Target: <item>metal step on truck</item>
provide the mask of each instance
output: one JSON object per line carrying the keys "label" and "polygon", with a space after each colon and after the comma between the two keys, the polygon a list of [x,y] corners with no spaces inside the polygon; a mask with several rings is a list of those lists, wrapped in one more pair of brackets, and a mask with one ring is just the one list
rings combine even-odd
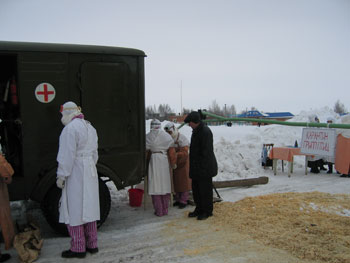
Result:
{"label": "metal step on truck", "polygon": [[73,101],[81,106],[86,119],[96,128],[99,140],[98,145],[99,159],[97,165],[99,180],[101,218],[97,226],[101,226],[108,216],[111,205],[111,196],[106,183],[111,180],[119,190],[140,183],[145,175],[145,106],[144,83],[144,63],[145,53],[138,49],[98,46],[0,41],[0,120],[0,131],[2,151],[8,161],[14,169],[13,181],[8,187],[11,201],[22,200],[32,200],[39,202],[49,224],[58,232],[63,234],[67,233],[65,225],[58,223],[58,207],[61,191],[56,185],[57,156],[59,136],[64,126],[61,123],[60,106],[68,101]]}

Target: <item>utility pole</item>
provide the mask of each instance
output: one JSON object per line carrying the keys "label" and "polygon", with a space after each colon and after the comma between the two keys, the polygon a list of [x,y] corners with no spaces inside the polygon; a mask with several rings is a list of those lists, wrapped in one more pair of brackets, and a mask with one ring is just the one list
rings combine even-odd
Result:
{"label": "utility pole", "polygon": [[182,100],[182,81],[181,79],[180,90],[180,103],[181,107],[180,111],[181,117],[183,115],[183,111]]}

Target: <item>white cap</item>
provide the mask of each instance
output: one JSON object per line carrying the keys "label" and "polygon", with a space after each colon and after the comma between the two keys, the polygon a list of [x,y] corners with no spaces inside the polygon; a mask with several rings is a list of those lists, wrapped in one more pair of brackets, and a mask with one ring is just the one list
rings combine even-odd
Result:
{"label": "white cap", "polygon": [[173,138],[176,139],[178,135],[178,130],[173,122],[169,122],[165,125],[164,130],[167,132],[172,132],[170,133]]}
{"label": "white cap", "polygon": [[61,107],[60,111],[62,114],[61,122],[65,125],[66,125],[76,116],[80,115],[81,113],[81,108],[77,106],[74,102],[69,101],[69,102],[64,103]]}
{"label": "white cap", "polygon": [[81,113],[81,108],[77,106],[74,102],[69,101],[65,103],[61,106],[61,108],[60,112],[61,110],[62,115],[70,115],[74,113]]}
{"label": "white cap", "polygon": [[164,128],[166,131],[169,130],[173,130],[175,126],[173,122],[168,122],[164,127]]}

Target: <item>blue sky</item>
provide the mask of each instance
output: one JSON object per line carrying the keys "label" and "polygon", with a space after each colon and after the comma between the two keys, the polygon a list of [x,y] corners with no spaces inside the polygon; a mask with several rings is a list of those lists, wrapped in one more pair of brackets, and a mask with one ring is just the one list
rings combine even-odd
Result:
{"label": "blue sky", "polygon": [[332,108],[338,99],[350,110],[350,0],[342,0],[180,0],[176,1],[158,0],[101,0],[97,1],[85,0],[0,0],[0,40],[87,44],[129,47],[143,50],[148,56],[145,60],[146,88],[146,105],[168,104],[179,113],[181,106],[194,109],[207,108],[215,100],[220,105],[235,105],[238,111],[244,110],[253,106],[264,112],[287,111],[297,114],[301,111],[327,106]]}

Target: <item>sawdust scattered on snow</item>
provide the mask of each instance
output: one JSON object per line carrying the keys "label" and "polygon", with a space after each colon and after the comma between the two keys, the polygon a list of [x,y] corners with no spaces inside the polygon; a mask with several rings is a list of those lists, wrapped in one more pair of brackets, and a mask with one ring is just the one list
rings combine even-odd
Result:
{"label": "sawdust scattered on snow", "polygon": [[278,263],[283,262],[296,263],[317,262],[350,263],[350,195],[321,193],[316,191],[311,193],[283,193],[247,198],[234,203],[230,202],[215,203],[214,216],[204,221],[187,218],[187,211],[182,218],[174,220],[164,226],[162,234],[166,236],[169,243],[177,244],[183,252],[179,256],[184,257],[197,258],[203,262],[248,262],[260,262]]}
{"label": "sawdust scattered on snow", "polygon": [[309,193],[281,193],[255,197],[246,198],[235,203],[225,202],[215,204],[215,215],[213,223],[218,226],[224,226],[250,236],[262,244],[287,251],[301,259],[313,260],[323,262],[350,262],[350,195],[338,194],[331,194],[316,192]]}

